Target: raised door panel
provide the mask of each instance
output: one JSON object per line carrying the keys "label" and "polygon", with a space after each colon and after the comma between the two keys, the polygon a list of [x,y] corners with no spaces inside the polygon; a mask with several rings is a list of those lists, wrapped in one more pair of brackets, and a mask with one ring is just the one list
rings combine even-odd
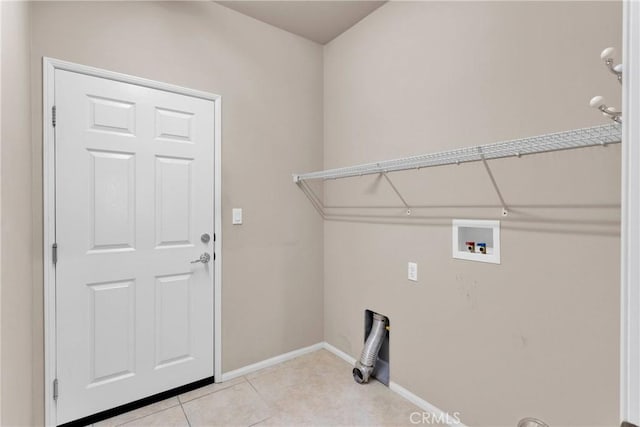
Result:
{"label": "raised door panel", "polygon": [[193,142],[192,136],[193,132],[193,125],[194,115],[193,113],[167,109],[166,108],[156,107],[155,111],[156,131],[156,139],[161,140],[179,142],[184,142],[188,143]]}
{"label": "raised door panel", "polygon": [[192,312],[191,301],[192,273],[157,277],[155,290],[156,308],[155,318],[156,340],[156,370],[172,365],[188,361],[193,358],[191,345],[192,335]]}
{"label": "raised door panel", "polygon": [[168,248],[180,246],[192,246],[193,216],[193,167],[192,169],[193,159],[160,156],[156,156],[156,209],[155,213],[156,233],[156,246],[160,248]]}
{"label": "raised door panel", "polygon": [[94,95],[86,95],[89,102],[89,129],[95,131],[107,132],[125,135],[135,135],[135,125],[136,113],[135,104],[131,102],[120,100],[106,98]]}
{"label": "raised door panel", "polygon": [[105,151],[89,150],[90,164],[89,171],[90,175],[89,214],[90,222],[89,226],[90,238],[89,251],[96,252],[130,250],[135,249],[135,199],[136,195],[135,186],[135,157],[133,153],[126,153]]}
{"label": "raised door panel", "polygon": [[135,280],[124,280],[110,283],[91,284],[87,285],[89,305],[89,323],[88,328],[90,351],[89,357],[90,371],[90,377],[88,387],[94,387],[127,378],[135,374]]}

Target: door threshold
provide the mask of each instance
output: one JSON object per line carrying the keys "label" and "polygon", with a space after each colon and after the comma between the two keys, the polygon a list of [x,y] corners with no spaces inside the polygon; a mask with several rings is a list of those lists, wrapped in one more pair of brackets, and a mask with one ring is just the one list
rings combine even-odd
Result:
{"label": "door threshold", "polygon": [[110,409],[72,421],[59,425],[59,427],[84,427],[122,414],[163,400],[188,392],[215,382],[214,376],[203,379],[159,393]]}

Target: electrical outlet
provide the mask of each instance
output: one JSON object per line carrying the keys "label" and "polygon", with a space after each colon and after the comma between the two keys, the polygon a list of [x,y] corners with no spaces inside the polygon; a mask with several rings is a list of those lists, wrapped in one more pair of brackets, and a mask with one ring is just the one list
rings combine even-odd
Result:
{"label": "electrical outlet", "polygon": [[417,263],[413,262],[408,262],[408,280],[415,281],[419,280],[418,279],[418,270]]}

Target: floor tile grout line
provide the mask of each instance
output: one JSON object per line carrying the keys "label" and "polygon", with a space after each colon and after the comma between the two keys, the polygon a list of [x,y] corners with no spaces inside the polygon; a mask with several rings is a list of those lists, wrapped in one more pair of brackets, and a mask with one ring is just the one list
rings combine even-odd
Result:
{"label": "floor tile grout line", "polygon": [[[248,383],[250,387],[256,394],[258,398],[269,410],[270,414],[264,418],[254,423],[249,425],[248,427],[252,427],[273,418],[275,408],[272,407],[257,390],[253,384],[245,376],[241,376],[242,380],[230,385],[230,386],[218,391],[222,391],[231,389],[244,383]],[[180,405],[190,427],[191,427],[191,423],[184,407],[184,404],[180,400]],[[214,394],[216,392],[212,392],[191,400],[185,403],[191,402],[195,400]]]}
{"label": "floor tile grout line", "polygon": [[262,423],[273,418],[273,415],[266,418],[248,426],[249,427],[253,427],[257,426]]}
{"label": "floor tile grout line", "polygon": [[[137,417],[135,417],[122,423],[118,424],[116,424],[116,427],[124,426],[125,425],[130,423],[152,415],[156,414],[165,410],[171,409],[176,407],[176,406],[180,405],[180,402],[177,396],[175,396],[176,400],[179,403],[161,409],[155,410],[147,414]],[[146,408],[154,404],[151,404],[137,409],[137,410]],[[115,416],[117,417],[110,418],[112,419],[118,417],[119,415]],[[105,420],[103,421],[109,421],[109,419]],[[124,414],[120,414],[122,415],[126,414],[126,411]],[[161,402],[156,402],[159,403]]]}
{"label": "floor tile grout line", "polygon": [[[276,419],[280,416],[284,415],[288,412],[280,407],[276,402],[272,402],[268,393],[269,389],[263,391],[263,383],[269,384],[270,381],[274,381],[274,378],[270,378],[264,379],[258,370],[258,376],[253,373],[243,375],[231,380],[219,384],[222,385],[227,384],[222,388],[207,392],[197,397],[183,401],[182,396],[178,395],[169,400],[168,406],[163,408],[157,408],[147,414],[136,416],[123,422],[117,422],[112,425],[123,426],[138,422],[143,419],[171,409],[175,409],[179,404],[188,427],[192,427],[192,424],[187,414],[185,405],[194,401],[208,397],[210,398],[218,392],[231,389],[246,382],[256,394],[258,398],[267,408],[271,414],[267,413],[265,418],[247,426],[252,427],[258,426],[265,422],[272,419]],[[335,368],[331,360],[325,360],[322,358],[315,361],[311,360],[314,365],[318,365],[325,366],[326,370],[322,370],[323,373],[327,370],[342,377],[345,375],[351,380],[350,376],[346,370],[343,374],[343,368],[350,365],[334,355],[331,356],[340,361],[339,372]],[[275,368],[277,372],[284,368],[289,370],[293,369],[294,374],[299,371],[307,372],[308,367],[306,366],[307,362],[303,365],[295,364],[291,364],[284,362],[279,365],[280,369]],[[190,411],[195,417],[197,414],[197,410],[194,414],[192,405],[190,405]],[[406,403],[407,399],[394,394],[394,396],[399,397]],[[344,381],[341,380],[337,382],[341,388]],[[258,387],[264,392],[267,391],[267,396],[264,396]],[[319,373],[315,367],[313,374]],[[272,369],[266,369],[271,373]],[[254,380],[256,380],[256,384],[253,384]],[[354,384],[350,380],[349,384]],[[275,379],[277,381],[277,374]]]}
{"label": "floor tile grout line", "polygon": [[262,420],[255,424],[261,423],[275,416],[275,413],[281,413],[279,406],[267,399],[259,392],[255,386],[249,379],[250,378],[246,378],[246,382],[249,383],[249,384],[256,393],[262,402],[269,408],[270,412],[272,412],[272,415]]}
{"label": "floor tile grout line", "polygon": [[[273,409],[271,403],[259,392],[251,381],[248,375],[242,375],[236,379],[228,380],[230,384],[226,387],[220,389],[205,393],[203,395],[187,400],[183,402],[180,395],[175,396],[177,403],[165,408],[155,410],[147,414],[135,417],[120,424],[116,424],[116,427],[120,427],[166,410],[174,408],[179,405],[180,405],[189,425],[191,425],[183,405],[190,402],[233,387],[239,385],[243,382],[247,382],[253,389],[267,406]],[[287,362],[283,362],[277,365],[257,371],[253,377],[256,378],[262,376],[258,373],[265,370],[272,371],[268,368],[276,368],[272,370],[279,370]],[[259,423],[263,422],[273,417],[273,415],[258,422]],[[269,372],[264,372],[261,374],[266,374]]]}
{"label": "floor tile grout line", "polygon": [[[180,395],[178,396],[177,396],[180,403],[186,403],[190,402],[215,393],[226,390],[227,389],[233,387],[242,383],[241,381],[237,381],[239,382],[231,383],[225,387],[205,393],[201,395],[184,401],[184,402],[180,399]],[[228,382],[234,381],[235,379],[233,380],[229,380]],[[215,383],[218,384],[225,384],[223,383]],[[182,394],[184,395],[188,393],[190,393],[189,392]],[[199,389],[195,389],[194,391],[198,390]],[[243,377],[240,378],[244,378],[244,375]]]}
{"label": "floor tile grout line", "polygon": [[[183,402],[180,402],[180,406],[183,413],[187,422],[188,426],[191,427],[191,423],[184,407],[182,403]],[[180,401],[179,398],[178,400]]]}
{"label": "floor tile grout line", "polygon": [[270,407],[272,406],[268,400],[264,398],[262,394],[258,391],[254,384],[247,378],[246,380],[247,382],[260,398],[260,399]]}
{"label": "floor tile grout line", "polygon": [[258,390],[255,387],[249,379],[245,377],[246,380],[253,389],[255,392],[259,394]]}

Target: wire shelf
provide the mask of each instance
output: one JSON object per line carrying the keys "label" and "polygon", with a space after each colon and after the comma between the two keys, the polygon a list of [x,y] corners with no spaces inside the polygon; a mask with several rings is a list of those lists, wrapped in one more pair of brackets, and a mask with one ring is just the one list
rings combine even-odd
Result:
{"label": "wire shelf", "polygon": [[542,135],[440,152],[346,167],[301,174],[293,174],[294,183],[299,183],[303,181],[336,179],[397,171],[463,163],[509,157],[587,147],[612,144],[621,142],[621,123],[608,124]]}

